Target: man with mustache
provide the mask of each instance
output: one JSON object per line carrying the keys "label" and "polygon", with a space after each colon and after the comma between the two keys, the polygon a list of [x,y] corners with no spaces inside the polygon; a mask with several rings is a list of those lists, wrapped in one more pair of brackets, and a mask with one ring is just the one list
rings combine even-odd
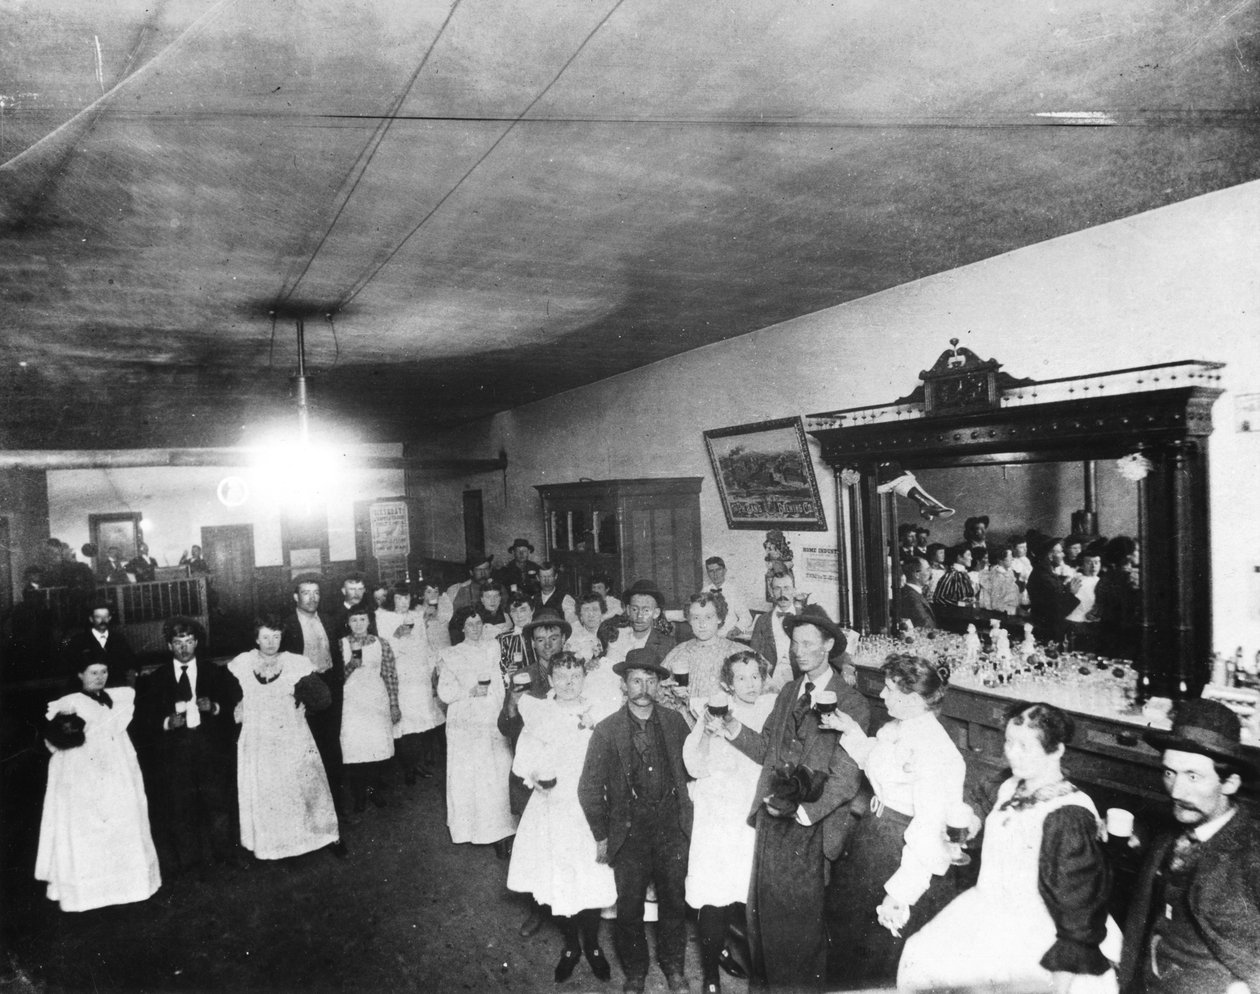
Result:
{"label": "man with mustache", "polygon": [[612,669],[622,679],[628,703],[598,724],[591,738],[577,793],[597,847],[597,861],[613,867],[617,893],[617,917],[614,929],[615,947],[625,975],[624,991],[643,992],[649,964],[644,924],[644,904],[648,884],[654,884],[658,902],[657,957],[672,993],[677,994],[690,990],[684,973],[686,944],[685,889],[693,811],[687,785],[688,777],[683,760],[683,745],[690,729],[679,713],[654,706],[659,681],[671,675],[648,648],[634,648]]}
{"label": "man with mustache", "polygon": [[785,620],[796,613],[794,576],[791,570],[780,565],[775,568],[769,582],[772,610],[758,616],[753,626],[750,642],[750,648],[768,660],[772,666],[771,683],[777,688],[783,687],[794,678],[789,659],[790,638],[784,626]]}
{"label": "man with mustache", "polygon": [[1193,700],[1180,704],[1171,732],[1147,732],[1144,739],[1162,752],[1163,784],[1172,801],[1173,815],[1183,831],[1158,838],[1145,859],[1126,925],[1119,979],[1123,994],[1242,994],[1260,991],[1260,826],[1235,802],[1242,778],[1256,772],[1240,746],[1240,719],[1219,701]]}

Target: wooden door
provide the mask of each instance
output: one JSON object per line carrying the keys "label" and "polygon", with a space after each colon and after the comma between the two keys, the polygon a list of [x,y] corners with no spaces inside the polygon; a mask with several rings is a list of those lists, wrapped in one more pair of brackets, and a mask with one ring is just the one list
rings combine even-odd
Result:
{"label": "wooden door", "polygon": [[201,542],[204,557],[210,567],[209,590],[211,651],[217,656],[244,651],[254,644],[252,625],[256,607],[253,525],[227,525],[201,528]]}
{"label": "wooden door", "polygon": [[485,554],[485,536],[482,491],[478,490],[465,490],[462,495],[463,505],[463,516],[465,543],[465,562],[471,562]]}
{"label": "wooden door", "polygon": [[687,495],[629,496],[622,501],[622,519],[624,580],[627,586],[641,578],[655,579],[670,608],[680,608],[689,596],[701,589],[703,578],[698,498],[692,494]]}

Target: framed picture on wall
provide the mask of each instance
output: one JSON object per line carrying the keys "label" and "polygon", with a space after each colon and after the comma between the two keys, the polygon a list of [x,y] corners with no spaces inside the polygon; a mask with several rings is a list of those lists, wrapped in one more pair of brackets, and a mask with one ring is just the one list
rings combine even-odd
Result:
{"label": "framed picture on wall", "polygon": [[115,546],[121,550],[121,562],[126,563],[138,556],[138,546],[142,538],[140,527],[142,512],[118,512],[118,513],[89,514],[89,533],[98,553],[96,566],[107,558],[108,549]]}
{"label": "framed picture on wall", "polygon": [[771,528],[805,531],[824,531],[827,527],[802,421],[798,416],[705,431],[704,438],[729,528],[755,530]]}

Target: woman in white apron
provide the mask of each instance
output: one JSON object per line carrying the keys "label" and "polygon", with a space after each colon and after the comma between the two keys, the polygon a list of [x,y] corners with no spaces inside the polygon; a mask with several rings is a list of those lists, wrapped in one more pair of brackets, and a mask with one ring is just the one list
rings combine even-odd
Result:
{"label": "woman in white apron", "polygon": [[394,727],[402,720],[398,700],[398,680],[393,650],[386,640],[369,634],[370,615],[368,606],[361,603],[351,608],[347,617],[348,635],[340,641],[345,670],[344,696],[340,737],[345,778],[350,787],[356,813],[364,811],[369,798],[378,808],[386,805],[380,791],[383,785],[382,763],[394,755]]}

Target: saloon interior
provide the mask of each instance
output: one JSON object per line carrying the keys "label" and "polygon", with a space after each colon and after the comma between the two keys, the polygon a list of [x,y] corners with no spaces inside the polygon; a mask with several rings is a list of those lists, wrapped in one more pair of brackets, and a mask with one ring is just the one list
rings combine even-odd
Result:
{"label": "saloon interior", "polygon": [[[834,431],[933,416],[910,395],[952,342],[1026,384],[1028,395],[991,397],[990,413],[1110,394],[1142,398],[1194,370],[1194,400],[1158,439],[1128,420],[1095,430],[1053,446],[1021,440],[952,459],[948,440],[914,449],[935,495],[958,514],[932,523],[933,541],[958,542],[966,516],[989,515],[992,534],[1067,533],[1073,509],[1090,509],[1101,534],[1139,533],[1155,551],[1150,580],[1194,634],[1160,664],[1161,688],[1206,683],[1213,654],[1260,651],[1260,274],[1260,0],[1152,5],[1144,0],[918,3],[644,3],[631,0],[371,0],[355,3],[224,0],[8,0],[0,15],[0,609],[20,606],[29,567],[47,565],[47,541],[149,546],[165,590],[198,583],[179,560],[201,545],[216,596],[195,595],[220,656],[249,645],[248,621],[259,607],[286,606],[293,574],[320,571],[330,599],[350,569],[391,581],[420,571],[456,583],[469,559],[527,538],[575,590],[600,571],[622,586],[651,575],[679,609],[716,553],[749,607],[765,610],[765,532],[780,527],[795,551],[799,589],[854,628],[887,629],[890,571],[867,551],[916,510],[851,482]],[[815,480],[815,526],[736,513],[715,479],[711,431],[798,418]],[[160,620],[172,601],[114,590],[140,646],[161,653]],[[7,641],[5,681],[38,691],[61,677],[54,658],[18,658]],[[1150,456],[1160,487],[1117,477],[1117,457]],[[1147,762],[1109,750],[1098,763],[1104,791],[1126,781],[1107,762]]]}

